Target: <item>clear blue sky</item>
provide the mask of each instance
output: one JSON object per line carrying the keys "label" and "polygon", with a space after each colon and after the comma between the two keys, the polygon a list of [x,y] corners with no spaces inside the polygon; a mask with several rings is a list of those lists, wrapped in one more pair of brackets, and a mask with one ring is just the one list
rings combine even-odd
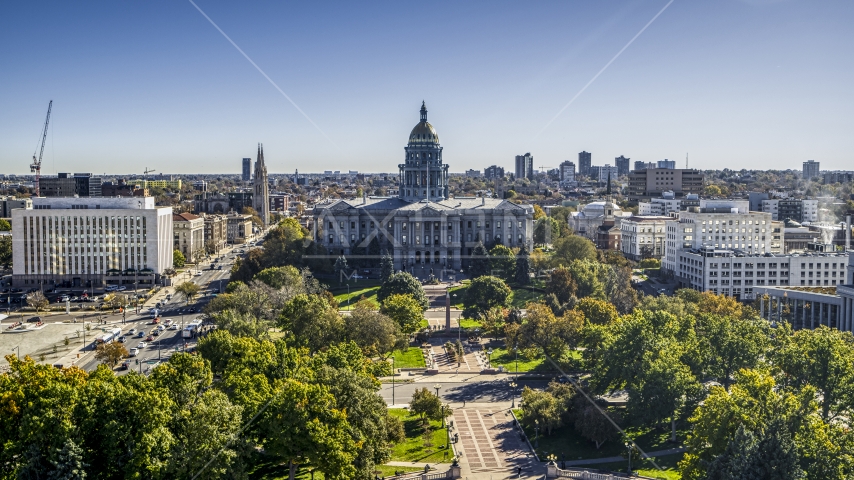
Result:
{"label": "clear blue sky", "polygon": [[188,1],[70,1],[0,3],[0,173],[26,173],[50,98],[55,101],[42,172],[135,173],[149,167],[165,173],[240,172],[240,158],[255,155],[255,143],[263,141],[270,172],[338,170],[395,171],[423,99],[444,148],[444,158],[454,172],[497,164],[512,168],[514,155],[531,151],[537,166],[553,167],[585,150],[592,152],[594,164],[612,163],[619,154],[647,162],[667,158],[699,168],[798,168],[806,158],[820,161],[823,169],[852,169],[854,77],[854,1],[676,0],[543,132],[554,115],[665,6],[667,0],[523,2],[309,2],[196,0],[198,4],[317,125],[322,134],[261,75]]}

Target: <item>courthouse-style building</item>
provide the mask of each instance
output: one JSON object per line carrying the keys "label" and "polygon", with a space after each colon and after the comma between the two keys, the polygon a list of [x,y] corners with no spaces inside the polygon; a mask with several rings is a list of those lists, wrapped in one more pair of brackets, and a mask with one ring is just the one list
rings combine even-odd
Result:
{"label": "courthouse-style building", "polygon": [[427,107],[422,103],[419,122],[410,133],[403,163],[399,164],[400,188],[397,197],[364,197],[350,200],[334,199],[317,204],[314,209],[315,240],[325,246],[330,255],[371,254],[371,245],[394,256],[395,270],[404,270],[422,278],[445,269],[455,270],[465,269],[474,248],[480,242],[486,244],[497,242],[512,248],[524,246],[532,250],[533,206],[513,203],[507,200],[481,197],[450,197],[448,189],[448,165],[443,162],[443,152],[436,130],[427,120]]}

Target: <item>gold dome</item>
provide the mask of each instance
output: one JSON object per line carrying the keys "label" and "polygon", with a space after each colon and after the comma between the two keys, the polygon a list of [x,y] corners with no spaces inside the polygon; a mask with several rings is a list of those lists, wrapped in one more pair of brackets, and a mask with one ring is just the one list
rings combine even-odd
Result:
{"label": "gold dome", "polygon": [[421,116],[421,120],[411,131],[409,139],[409,144],[425,145],[434,144],[439,145],[439,139],[435,129],[427,120],[427,112],[425,103],[423,101],[420,112]]}

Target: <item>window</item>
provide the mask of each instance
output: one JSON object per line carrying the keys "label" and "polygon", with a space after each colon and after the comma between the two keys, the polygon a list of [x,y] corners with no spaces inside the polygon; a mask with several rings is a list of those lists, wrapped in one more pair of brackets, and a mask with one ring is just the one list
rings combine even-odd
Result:
{"label": "window", "polygon": [[402,244],[405,245],[407,244],[407,237],[406,235],[402,235]]}

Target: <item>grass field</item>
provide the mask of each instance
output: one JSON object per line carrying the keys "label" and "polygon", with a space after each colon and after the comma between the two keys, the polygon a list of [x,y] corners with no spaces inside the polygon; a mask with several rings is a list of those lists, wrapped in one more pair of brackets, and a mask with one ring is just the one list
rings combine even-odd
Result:
{"label": "grass field", "polygon": [[339,309],[346,309],[348,305],[356,304],[363,296],[370,302],[374,309],[378,309],[379,305],[376,299],[376,296],[380,286],[371,286],[365,287],[360,285],[358,287],[351,285],[349,295],[345,287],[342,292],[340,288],[336,288],[331,290],[339,304]]}
{"label": "grass field", "polygon": [[[284,480],[289,478],[289,472],[287,464],[279,464],[260,454],[255,454],[250,462],[249,478],[253,480]],[[375,474],[381,477],[393,476],[397,472],[419,472],[423,471],[423,466],[401,466],[377,465],[375,468]],[[296,478],[300,480],[312,480],[311,467],[302,467],[297,470]],[[324,480],[325,478],[322,472],[316,471],[314,475],[314,480]]]}
{"label": "grass field", "polygon": [[[681,475],[677,468],[677,464],[682,458],[684,454],[676,454],[668,455],[652,458],[655,462],[662,470],[657,469],[650,460],[643,460],[641,464],[632,466],[633,472],[647,477],[665,480],[681,480]],[[585,467],[617,472],[626,472],[628,466],[626,461],[609,463],[585,465]]]}
{"label": "grass field", "polygon": [[441,427],[441,421],[430,421],[430,425],[434,428],[431,436],[433,447],[425,446],[422,431],[421,420],[416,416],[410,416],[410,412],[405,409],[388,409],[389,414],[396,416],[403,421],[406,437],[405,441],[394,446],[392,450],[392,461],[410,461],[425,464],[437,463],[450,461],[451,449],[445,449],[446,441],[446,430]]}
{"label": "grass field", "polygon": [[[504,367],[505,371],[516,372],[517,370],[516,353],[509,349],[502,347],[500,348],[493,348],[493,353],[491,357],[492,366],[496,368],[500,366]],[[538,372],[553,371],[550,364],[546,362],[544,358],[530,360],[522,355],[518,355],[518,372]]]}
{"label": "grass field", "polygon": [[409,349],[404,352],[396,351],[393,353],[394,361],[394,368],[417,368],[426,367],[426,366],[422,351],[419,347],[409,347]]}
{"label": "grass field", "polygon": [[[524,308],[528,302],[540,300],[544,295],[541,291],[535,290],[532,291],[530,286],[516,286],[510,285],[513,292],[511,299],[511,307]],[[451,296],[451,303],[457,308],[463,309],[463,301],[468,284],[449,289]]]}

